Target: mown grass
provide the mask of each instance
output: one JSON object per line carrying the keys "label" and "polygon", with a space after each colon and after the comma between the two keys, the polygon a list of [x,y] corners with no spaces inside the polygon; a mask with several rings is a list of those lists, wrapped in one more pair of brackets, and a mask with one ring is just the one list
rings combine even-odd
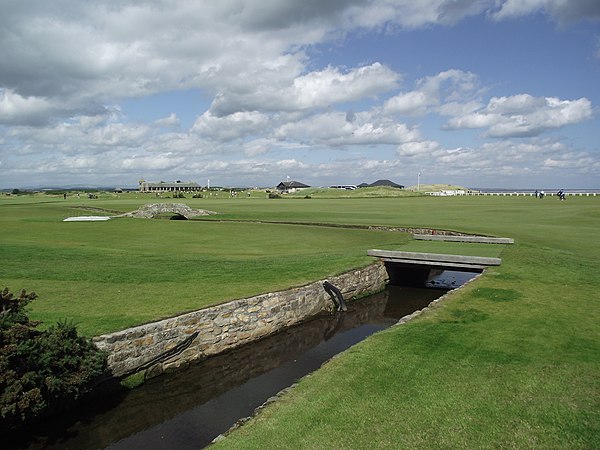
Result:
{"label": "mown grass", "polygon": [[406,199],[387,209],[389,217],[378,224],[422,225],[426,217],[428,226],[512,237],[517,241],[502,252],[503,265],[489,270],[477,282],[452,295],[440,306],[410,323],[377,334],[331,361],[315,374],[302,380],[296,388],[216,446],[216,448],[459,448],[600,448],[600,310],[598,302],[600,250],[600,206],[597,199],[577,198],[564,202],[519,198],[448,198],[440,199]]}
{"label": "mown grass", "polygon": [[[47,324],[66,318],[75,322],[84,335],[97,335],[233,299],[286,288],[333,275],[370,262],[365,249],[378,246],[399,247],[409,240],[408,234],[377,232],[360,229],[230,222],[226,223],[210,222],[130,219],[121,218],[103,222],[61,222],[64,217],[89,214],[68,202],[4,204],[2,218],[2,242],[0,258],[11,262],[0,269],[1,282],[15,290],[23,288],[36,291],[41,297],[31,305],[32,318],[42,320]],[[99,201],[92,204],[95,208],[132,210],[138,207],[125,200],[112,203]]]}
{"label": "mown grass", "polygon": [[[131,197],[105,197],[96,202],[68,200],[64,203],[1,203],[2,257],[11,262],[3,267],[2,280],[14,288],[36,289],[42,298],[34,302],[49,309],[33,311],[40,316],[67,313],[85,322],[119,324],[128,315],[144,320],[175,301],[172,293],[179,292],[196,300],[201,296],[233,291],[233,295],[318,279],[350,266],[368,263],[366,248],[391,248],[460,253],[498,252],[504,262],[461,290],[453,292],[441,305],[407,324],[377,333],[327,364],[214,448],[515,448],[600,449],[600,309],[598,303],[600,255],[600,207],[599,198],[569,198],[566,202],[520,197],[301,199],[218,198],[184,199],[191,206],[221,212],[206,222],[116,220],[105,223],[63,223],[59,220],[75,212],[68,207],[84,204],[125,211],[155,200]],[[414,242],[403,234],[357,229],[250,223],[244,221],[268,221],[435,228],[515,238],[515,245],[497,247]],[[52,278],[44,274],[45,260],[50,261]],[[231,223],[217,222],[223,219],[240,221]]]}

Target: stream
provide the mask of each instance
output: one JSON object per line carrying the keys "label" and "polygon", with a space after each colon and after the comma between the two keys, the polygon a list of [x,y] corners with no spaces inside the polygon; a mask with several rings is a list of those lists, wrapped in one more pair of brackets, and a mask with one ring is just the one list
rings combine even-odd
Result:
{"label": "stream", "polygon": [[461,285],[476,274],[447,271],[430,280],[424,288],[389,286],[383,292],[348,303],[348,311],[343,313],[322,314],[301,324],[285,329],[274,335],[195,364],[186,369],[151,379],[138,388],[104,397],[68,413],[46,421],[5,443],[16,449],[145,449],[197,449],[209,445],[216,437],[230,429],[239,419],[251,416],[257,407],[304,376],[319,368],[327,360],[376,332],[395,324],[400,318],[423,308],[450,289]]}

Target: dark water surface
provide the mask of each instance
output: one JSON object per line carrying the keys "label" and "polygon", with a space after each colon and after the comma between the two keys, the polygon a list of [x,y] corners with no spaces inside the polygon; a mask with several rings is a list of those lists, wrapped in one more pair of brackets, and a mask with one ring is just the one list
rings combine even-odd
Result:
{"label": "dark water surface", "polygon": [[393,325],[400,318],[422,308],[447,291],[439,286],[456,287],[474,274],[463,275],[449,272],[439,276],[428,285],[437,288],[414,288],[390,286],[383,292],[348,304],[348,312],[342,313],[324,314],[300,325],[292,327],[265,339],[208,359],[189,368],[149,380],[140,388],[106,397],[69,414],[46,422],[28,433],[21,442],[10,443],[12,448],[33,449],[104,449],[196,449],[207,446],[216,436],[228,430],[238,419],[252,415],[255,408],[305,375],[319,368],[325,361],[374,333]]}

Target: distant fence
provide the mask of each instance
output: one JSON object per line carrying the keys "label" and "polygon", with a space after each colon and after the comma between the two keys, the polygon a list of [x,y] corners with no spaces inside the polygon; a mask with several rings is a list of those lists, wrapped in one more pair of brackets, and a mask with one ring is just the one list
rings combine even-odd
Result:
{"label": "distant fence", "polygon": [[[426,192],[425,195],[438,196],[527,196],[534,197],[537,195],[533,192],[457,192],[453,193],[437,192]],[[594,192],[565,192],[565,196],[597,196],[598,193]],[[556,196],[556,193],[549,193],[545,192],[544,196]]]}

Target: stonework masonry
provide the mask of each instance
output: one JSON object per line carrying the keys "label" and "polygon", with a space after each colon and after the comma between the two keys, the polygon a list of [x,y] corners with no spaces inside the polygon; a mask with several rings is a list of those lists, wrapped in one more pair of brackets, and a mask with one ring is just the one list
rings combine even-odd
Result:
{"label": "stonework masonry", "polygon": [[178,214],[189,219],[198,216],[214,215],[216,212],[205,210],[201,210],[193,209],[186,204],[176,203],[157,203],[155,204],[147,204],[135,211],[130,212],[118,215],[113,217],[128,217],[149,219],[157,216],[163,213],[171,213]]}
{"label": "stonework masonry", "polygon": [[[93,338],[97,347],[108,352],[108,362],[114,376],[124,374],[177,345],[198,330],[199,335],[186,350],[151,369],[151,374],[155,375],[187,365],[193,361],[218,354],[272,334],[331,309],[334,304],[323,288],[321,280],[299,287],[237,300],[170,318]],[[365,268],[355,270],[330,278],[329,281],[339,288],[347,301],[383,290],[388,279],[385,266],[379,262]]]}

